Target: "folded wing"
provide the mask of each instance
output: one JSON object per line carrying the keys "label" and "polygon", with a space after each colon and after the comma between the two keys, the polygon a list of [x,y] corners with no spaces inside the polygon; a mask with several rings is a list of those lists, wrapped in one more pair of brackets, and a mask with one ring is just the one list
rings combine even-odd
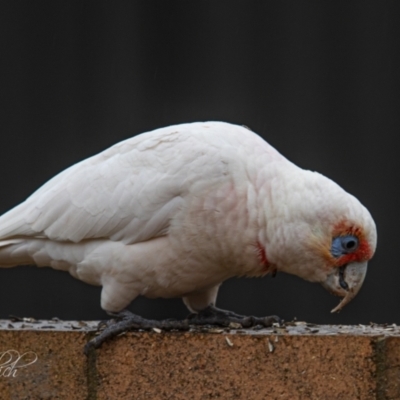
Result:
{"label": "folded wing", "polygon": [[25,237],[44,237],[52,240],[77,242],[88,239],[105,238],[126,243],[133,243],[164,235],[168,229],[170,217],[180,208],[183,181],[178,171],[183,168],[182,159],[173,153],[182,151],[185,146],[185,140],[179,140],[179,147],[176,143],[180,134],[176,132],[170,134],[139,136],[120,143],[97,155],[72,166],[49,181],[33,194],[24,202],[0,217],[0,246]]}

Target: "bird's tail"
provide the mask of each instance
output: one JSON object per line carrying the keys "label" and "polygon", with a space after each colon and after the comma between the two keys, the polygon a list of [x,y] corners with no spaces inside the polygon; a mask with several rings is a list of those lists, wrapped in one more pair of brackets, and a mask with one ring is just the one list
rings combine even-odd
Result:
{"label": "bird's tail", "polygon": [[32,260],[26,250],[26,246],[23,246],[24,239],[15,238],[15,239],[0,240],[0,267],[3,268],[13,267],[19,265],[24,265],[31,264]]}

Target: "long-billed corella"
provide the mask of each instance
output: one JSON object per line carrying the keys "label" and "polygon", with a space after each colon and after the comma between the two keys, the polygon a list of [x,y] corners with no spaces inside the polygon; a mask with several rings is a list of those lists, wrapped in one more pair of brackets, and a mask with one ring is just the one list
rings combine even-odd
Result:
{"label": "long-billed corella", "polygon": [[[181,322],[149,321],[123,311],[139,294],[148,297],[181,297],[189,310],[196,314],[188,323],[230,322],[260,323],[260,318],[247,318],[215,308],[215,303],[219,287],[224,280],[236,276],[262,276],[268,273],[286,272],[314,282],[320,282],[327,290],[344,298],[333,311],[338,311],[359,292],[365,276],[368,262],[375,250],[377,237],[375,224],[369,212],[358,200],[332,181],[318,173],[301,169],[289,161],[260,137],[245,127],[219,122],[200,122],[166,127],[142,134],[120,143],[63,171],[45,184],[25,201],[0,217],[0,267],[9,267],[25,264],[33,264],[68,271],[75,277],[90,284],[102,286],[101,307],[109,313],[120,313],[121,320],[109,325],[94,345],[98,346],[103,339],[130,327],[146,326],[177,327]],[[266,325],[275,319],[262,319]]]}

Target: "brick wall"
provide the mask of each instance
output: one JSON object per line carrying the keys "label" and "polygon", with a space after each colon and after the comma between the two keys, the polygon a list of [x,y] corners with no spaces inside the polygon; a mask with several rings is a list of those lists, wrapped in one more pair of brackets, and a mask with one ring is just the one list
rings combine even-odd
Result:
{"label": "brick wall", "polygon": [[28,321],[18,322],[0,321],[0,399],[245,399],[249,400],[258,399],[400,399],[400,330],[395,326],[318,326],[298,322],[282,328],[274,328],[257,331],[231,331],[219,329],[183,333],[129,332],[105,344],[87,357],[83,353],[83,346],[94,333],[96,322]]}

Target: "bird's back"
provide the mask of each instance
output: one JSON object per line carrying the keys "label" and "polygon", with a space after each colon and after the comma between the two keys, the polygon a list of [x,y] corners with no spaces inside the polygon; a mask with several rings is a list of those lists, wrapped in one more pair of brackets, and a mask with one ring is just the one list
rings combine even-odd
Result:
{"label": "bird's back", "polygon": [[76,164],[57,175],[34,193],[25,201],[0,218],[0,246],[26,237],[47,238],[52,240],[77,242],[88,239],[105,238],[126,243],[135,243],[166,234],[171,217],[180,207],[184,198],[200,186],[217,184],[226,174],[252,174],[251,167],[244,165],[250,158],[255,167],[258,156],[264,162],[283,157],[257,135],[243,127],[220,122],[208,122],[177,125],[159,129],[132,138],[119,143],[101,153]]}

